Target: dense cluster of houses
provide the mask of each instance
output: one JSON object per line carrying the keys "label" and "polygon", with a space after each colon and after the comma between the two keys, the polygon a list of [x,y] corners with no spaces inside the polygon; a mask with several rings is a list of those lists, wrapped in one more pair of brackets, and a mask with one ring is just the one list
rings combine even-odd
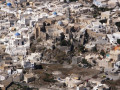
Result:
{"label": "dense cluster of houses", "polygon": [[[92,69],[102,70],[106,73],[105,77],[111,80],[118,80],[120,77],[120,36],[120,0],[93,0],[91,4],[91,0],[85,1],[87,0],[82,0],[71,2],[68,0],[2,0],[0,3],[0,46],[1,51],[0,56],[0,88],[4,90],[8,88],[12,82],[20,82],[24,81],[27,83],[31,82],[35,80],[35,76],[33,72],[25,73],[22,72],[27,69],[31,70],[35,68],[36,64],[42,64],[40,63],[49,64],[57,64],[51,61],[56,61],[54,57],[59,53],[55,53],[56,55],[51,55],[51,53],[48,53],[47,50],[53,50],[57,48],[62,52],[69,56],[69,53],[74,52],[75,55],[70,55],[70,61],[71,61],[70,65],[78,65],[84,68],[88,68],[88,62]],[[74,75],[70,75],[65,78],[57,78],[56,80],[60,83],[64,83],[68,88],[68,90],[83,90],[100,90],[106,88],[105,90],[109,90],[109,86],[102,83],[103,79],[99,78],[96,79],[92,78],[85,80],[85,81]],[[83,46],[88,52],[83,53],[77,49]],[[81,61],[85,59],[87,63]],[[94,53],[93,51],[94,48]]]}

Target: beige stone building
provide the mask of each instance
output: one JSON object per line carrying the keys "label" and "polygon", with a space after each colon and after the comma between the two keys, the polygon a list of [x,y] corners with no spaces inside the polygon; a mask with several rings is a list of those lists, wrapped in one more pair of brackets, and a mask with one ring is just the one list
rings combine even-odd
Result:
{"label": "beige stone building", "polygon": [[34,81],[35,78],[33,74],[31,73],[29,74],[25,74],[24,77],[24,81],[27,83]]}
{"label": "beige stone building", "polygon": [[110,58],[114,60],[115,61],[120,60],[120,51],[118,50],[111,50],[110,53]]}
{"label": "beige stone building", "polygon": [[87,34],[88,33],[90,37],[96,38],[100,38],[103,39],[101,38],[106,37],[106,34],[98,33],[94,32],[90,30],[87,30]]}
{"label": "beige stone building", "polygon": [[101,12],[101,19],[109,19],[111,14],[111,12],[109,11],[105,11],[107,12]]}

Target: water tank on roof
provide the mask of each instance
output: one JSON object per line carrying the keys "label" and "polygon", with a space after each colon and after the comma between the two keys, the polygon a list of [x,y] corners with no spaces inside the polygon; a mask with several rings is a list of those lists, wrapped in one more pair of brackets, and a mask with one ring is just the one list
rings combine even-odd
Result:
{"label": "water tank on roof", "polygon": [[13,5],[11,3],[7,3],[7,7],[8,5],[9,7]]}

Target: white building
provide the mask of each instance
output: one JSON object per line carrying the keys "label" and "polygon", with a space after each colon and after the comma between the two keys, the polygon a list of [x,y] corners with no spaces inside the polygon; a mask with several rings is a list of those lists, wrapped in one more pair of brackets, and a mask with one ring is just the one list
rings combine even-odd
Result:
{"label": "white building", "polygon": [[23,61],[22,59],[21,66],[23,66],[23,68],[34,68],[34,62],[28,61]]}
{"label": "white building", "polygon": [[67,77],[66,76],[65,82],[68,88],[69,87],[70,88],[77,87],[77,84],[78,86],[81,82],[81,80],[77,80],[75,76],[75,78]]}
{"label": "white building", "polygon": [[114,44],[117,43],[117,39],[120,39],[120,32],[118,32],[111,34],[107,34],[107,36],[109,40],[109,42]]}
{"label": "white building", "polygon": [[105,3],[106,0],[93,0],[93,4],[99,7],[106,7],[107,5],[106,1]]}
{"label": "white building", "polygon": [[117,61],[114,65],[115,70],[116,70],[120,69],[120,61]]}
{"label": "white building", "polygon": [[29,34],[24,32],[23,30],[21,33],[16,32],[15,35],[13,32],[11,36],[10,34],[9,36],[5,38],[5,42],[7,42],[3,44],[6,45],[6,49],[5,52],[11,55],[26,55],[27,50],[25,49],[28,49],[30,46],[30,40],[29,42],[30,39]]}

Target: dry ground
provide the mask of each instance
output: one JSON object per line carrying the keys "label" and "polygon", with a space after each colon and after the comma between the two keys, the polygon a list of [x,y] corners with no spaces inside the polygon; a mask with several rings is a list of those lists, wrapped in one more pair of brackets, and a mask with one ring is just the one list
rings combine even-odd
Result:
{"label": "dry ground", "polygon": [[36,81],[31,83],[35,83],[35,85],[45,85],[50,84],[50,82],[46,82],[42,79],[45,78],[46,73],[51,75],[53,71],[58,71],[62,72],[62,74],[58,76],[62,78],[63,78],[63,79],[71,74],[76,74],[83,77],[90,77],[95,75],[99,73],[99,71],[97,70],[91,69],[81,68],[77,66],[73,66],[70,68],[64,68],[64,66],[60,64],[53,64],[55,65],[51,64],[47,65],[48,64],[42,64],[43,68],[44,69],[34,70],[33,71],[34,73],[38,75],[38,79],[34,80]]}

